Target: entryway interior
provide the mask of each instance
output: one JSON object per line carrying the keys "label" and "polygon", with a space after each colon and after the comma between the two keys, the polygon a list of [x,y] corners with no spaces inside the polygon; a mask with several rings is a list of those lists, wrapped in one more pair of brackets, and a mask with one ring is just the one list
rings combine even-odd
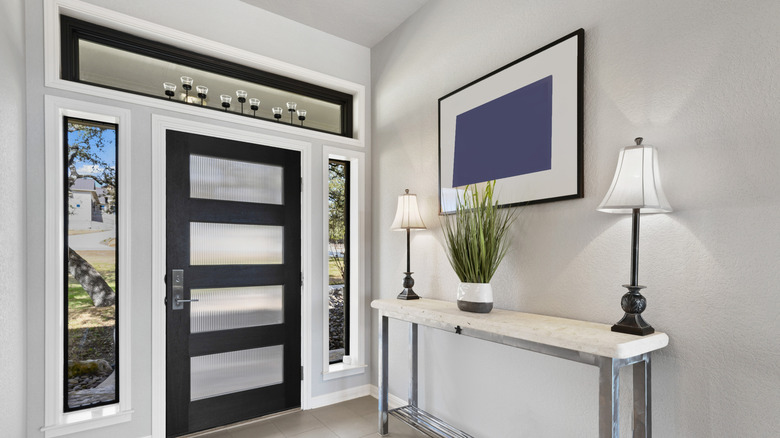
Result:
{"label": "entryway interior", "polygon": [[[0,22],[0,126],[3,126],[2,208],[0,208],[1,434],[12,438],[165,438],[165,130],[211,135],[302,152],[301,419],[320,408],[379,392],[379,314],[370,307],[373,299],[393,300],[403,288],[405,255],[411,253],[414,289],[424,299],[455,303],[458,281],[444,250],[439,226],[440,99],[468,85],[464,97],[487,94],[480,79],[581,27],[583,34],[581,125],[583,197],[521,207],[520,219],[509,235],[514,245],[495,273],[495,309],[613,324],[623,315],[620,286],[628,280],[632,218],[597,211],[602,196],[609,190],[619,150],[640,137],[657,149],[672,214],[643,215],[641,232],[641,283],[649,304],[643,315],[670,343],[653,357],[653,421],[655,436],[776,436],[780,409],[777,337],[780,294],[763,291],[780,280],[780,3],[775,0],[532,1],[407,0],[4,0]],[[479,436],[598,436],[598,371],[596,367],[420,327],[419,407]],[[326,330],[328,317],[327,165],[331,160],[350,161],[356,219],[351,288],[349,347],[340,363],[331,363]],[[73,184],[72,198],[67,197],[63,119],[95,122],[91,126],[116,126],[116,212],[110,195],[92,184]],[[67,238],[73,237],[74,250],[92,251],[84,257],[116,292],[115,325],[93,325],[93,318],[110,311],[110,294],[80,295],[91,312],[81,326],[68,328]],[[100,362],[91,362],[110,383],[69,376],[67,336],[80,342],[87,329],[101,341],[117,340]],[[267,72],[294,80],[279,82],[279,91],[302,82],[339,93],[318,93],[320,105],[329,95],[348,96],[328,112],[284,93],[262,93],[247,69]],[[389,393],[397,398],[407,394],[408,328],[391,320]],[[412,233],[409,253],[404,235],[391,230],[398,197],[406,191],[417,196],[426,229]],[[64,48],[61,16],[93,24],[70,36],[94,40],[82,53],[92,60],[61,60],[78,49],[80,40]],[[175,60],[158,69],[130,68],[113,60],[141,47],[146,55],[174,54]],[[117,40],[95,30],[97,26],[134,37],[107,57],[105,48]],[[108,392],[108,398],[67,398],[69,392]],[[77,228],[98,220],[118,235]],[[389,27],[367,24],[373,16],[395,22]],[[621,392],[628,392],[631,375],[621,374]],[[80,176],[92,171],[97,162],[77,167]],[[620,435],[631,435],[631,424],[620,423]],[[63,223],[71,215],[76,226],[69,231]],[[92,353],[73,362],[102,359]],[[153,47],[136,44],[139,39],[153,40]],[[217,72],[205,72],[202,65],[217,65]],[[194,66],[188,51],[202,56]]]}

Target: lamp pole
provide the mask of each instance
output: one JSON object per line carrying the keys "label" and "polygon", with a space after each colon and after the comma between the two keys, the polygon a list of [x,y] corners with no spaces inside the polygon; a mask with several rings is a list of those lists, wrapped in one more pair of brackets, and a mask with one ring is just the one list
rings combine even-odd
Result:
{"label": "lamp pole", "polygon": [[630,282],[630,286],[638,286],[638,275],[639,253],[639,230],[640,220],[639,216],[640,208],[632,208],[632,238],[631,249],[632,247]]}
{"label": "lamp pole", "polygon": [[407,267],[406,272],[410,274],[411,274],[410,269],[410,228],[407,228],[406,231],[407,261]]}

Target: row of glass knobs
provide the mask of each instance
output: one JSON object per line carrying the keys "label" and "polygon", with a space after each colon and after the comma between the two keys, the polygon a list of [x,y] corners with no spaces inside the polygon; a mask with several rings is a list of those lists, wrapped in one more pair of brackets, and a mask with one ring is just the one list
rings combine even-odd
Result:
{"label": "row of glass knobs", "polygon": [[[297,102],[287,102],[286,104],[290,117],[290,123],[293,124],[293,114],[296,113],[302,127],[306,116],[307,110],[297,110]],[[180,78],[182,87],[185,91],[185,103],[189,98],[189,91],[191,91],[194,79],[185,75]],[[170,99],[174,96],[177,87],[175,83],[165,82],[163,84],[166,96]],[[195,87],[202,106],[207,96],[208,90],[206,86],[199,85]],[[247,99],[248,93],[243,90],[236,90],[237,99],[241,105],[241,112],[243,115],[243,106]],[[222,107],[227,111],[230,106],[233,97],[224,93],[220,97]],[[248,101],[254,117],[256,117],[256,112],[259,108],[260,100],[256,98],[249,98]],[[282,107],[274,107],[272,110],[273,116],[277,122],[281,119],[283,111]]]}

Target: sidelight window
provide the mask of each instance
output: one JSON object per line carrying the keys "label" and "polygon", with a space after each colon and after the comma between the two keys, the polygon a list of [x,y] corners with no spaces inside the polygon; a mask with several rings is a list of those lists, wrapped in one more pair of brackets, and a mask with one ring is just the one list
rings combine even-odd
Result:
{"label": "sidelight window", "polygon": [[67,412],[119,402],[119,382],[117,320],[118,297],[117,234],[118,191],[117,176],[117,125],[108,123],[65,117],[64,122],[64,201],[64,259],[66,263],[64,289],[65,316],[64,401],[63,408]]}
{"label": "sidelight window", "polygon": [[350,312],[350,277],[349,273],[350,257],[349,245],[350,237],[350,213],[349,209],[350,189],[350,162],[330,159],[328,170],[328,289],[329,345],[329,364],[343,362],[344,356],[349,356]]}
{"label": "sidelight window", "polygon": [[323,254],[324,275],[323,336],[324,343],[323,368],[323,379],[327,381],[365,373],[368,349],[366,334],[367,313],[365,273],[368,265],[368,258],[365,244],[366,194],[365,155],[361,152],[326,146],[323,149],[323,195],[328,201],[322,210],[328,222],[323,221],[324,236],[323,243],[326,248]]}

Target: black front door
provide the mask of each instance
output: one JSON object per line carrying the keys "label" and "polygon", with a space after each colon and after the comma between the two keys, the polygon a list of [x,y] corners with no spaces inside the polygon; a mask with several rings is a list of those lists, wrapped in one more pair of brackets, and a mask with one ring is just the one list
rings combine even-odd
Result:
{"label": "black front door", "polygon": [[300,325],[301,245],[301,175],[300,152],[168,130],[166,137],[167,188],[166,192],[167,324],[167,436],[176,436],[285,410],[300,407],[301,333]]}

